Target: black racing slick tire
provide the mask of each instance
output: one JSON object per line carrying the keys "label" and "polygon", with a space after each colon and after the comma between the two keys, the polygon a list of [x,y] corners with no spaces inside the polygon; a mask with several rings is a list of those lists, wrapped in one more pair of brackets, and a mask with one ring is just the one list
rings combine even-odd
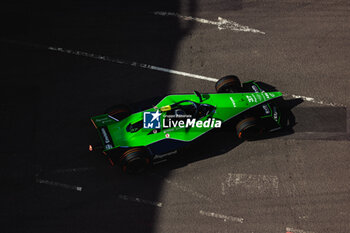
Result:
{"label": "black racing slick tire", "polygon": [[122,169],[123,172],[131,174],[138,174],[144,172],[147,168],[149,166],[150,162],[149,154],[146,149],[139,147],[135,148],[131,148],[124,152],[120,158],[120,165]]}
{"label": "black racing slick tire", "polygon": [[217,93],[235,93],[240,91],[242,87],[241,88],[241,83],[238,77],[233,75],[229,75],[221,78],[216,82],[215,87]]}
{"label": "black racing slick tire", "polygon": [[118,120],[121,120],[127,117],[131,114],[131,110],[130,109],[127,105],[121,104],[108,108],[105,112],[105,113],[114,118]]}
{"label": "black racing slick tire", "polygon": [[238,138],[240,139],[247,140],[251,140],[255,139],[261,135],[263,131],[263,129],[258,123],[257,118],[253,117],[248,117],[238,122],[238,124],[236,126],[236,130]]}

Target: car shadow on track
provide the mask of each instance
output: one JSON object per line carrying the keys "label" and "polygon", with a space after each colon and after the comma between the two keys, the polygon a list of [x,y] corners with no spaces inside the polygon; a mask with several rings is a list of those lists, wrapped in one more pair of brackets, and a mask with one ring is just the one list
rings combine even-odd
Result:
{"label": "car shadow on track", "polygon": [[[227,124],[222,129],[215,129],[204,135],[180,150],[177,154],[172,155],[168,158],[155,165],[151,170],[159,172],[166,172],[169,170],[175,169],[186,166],[187,164],[206,159],[224,154],[232,150],[245,141],[238,138],[235,129],[235,122],[231,123]],[[280,99],[279,104],[281,111],[281,129],[273,132],[268,132],[251,141],[263,140],[281,137],[293,134],[294,132],[293,127],[297,124],[296,119],[292,111],[292,109],[304,101],[301,99],[292,99],[288,100]]]}

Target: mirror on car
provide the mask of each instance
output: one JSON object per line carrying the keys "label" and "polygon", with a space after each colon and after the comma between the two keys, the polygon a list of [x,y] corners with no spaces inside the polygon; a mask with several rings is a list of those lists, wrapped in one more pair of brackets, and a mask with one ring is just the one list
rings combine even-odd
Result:
{"label": "mirror on car", "polygon": [[202,97],[200,93],[198,91],[194,90],[194,94],[198,97],[199,97],[200,102],[202,102]]}

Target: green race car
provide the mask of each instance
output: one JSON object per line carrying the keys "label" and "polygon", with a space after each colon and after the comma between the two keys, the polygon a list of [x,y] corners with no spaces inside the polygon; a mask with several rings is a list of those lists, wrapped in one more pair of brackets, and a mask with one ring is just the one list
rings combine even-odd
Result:
{"label": "green race car", "polygon": [[[127,105],[120,105],[104,114],[92,117],[91,121],[97,130],[102,144],[100,147],[113,165],[118,164],[124,172],[133,173],[141,172],[159,156],[173,152],[212,130],[221,127],[228,122],[234,122],[236,132],[239,139],[251,139],[264,132],[278,130],[281,126],[281,114],[276,100],[282,97],[282,92],[264,90],[258,82],[252,81],[241,84],[237,77],[232,75],[221,78],[215,85],[217,94],[201,94],[196,91],[192,94],[184,94],[168,95],[149,108],[132,113]],[[93,150],[91,144],[88,149]]]}

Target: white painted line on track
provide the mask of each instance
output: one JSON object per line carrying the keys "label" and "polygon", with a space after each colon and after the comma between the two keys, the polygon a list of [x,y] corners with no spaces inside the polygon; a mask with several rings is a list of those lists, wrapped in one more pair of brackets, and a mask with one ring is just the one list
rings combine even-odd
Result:
{"label": "white painted line on track", "polygon": [[95,54],[81,51],[66,49],[62,48],[49,46],[47,49],[58,52],[70,54],[74,55],[79,56],[87,57],[96,59],[115,63],[119,64],[128,65],[141,68],[154,70],[169,73],[178,75],[183,76],[209,81],[215,82],[218,80],[216,79],[200,75],[193,74],[185,72],[175,70],[147,64],[136,62],[134,61],[132,62],[119,59],[113,58],[106,56]]}
{"label": "white painted line on track", "polygon": [[[210,77],[179,71],[161,67],[151,65],[137,62],[130,62],[119,59],[109,58],[111,57],[101,55],[73,50],[60,48],[58,47],[51,47],[51,46],[47,49],[54,51],[70,54],[74,55],[87,57],[101,60],[115,63],[120,64],[128,65],[132,66],[159,71],[169,73],[193,78],[212,82],[216,82],[219,80],[218,79]],[[325,101],[322,101],[316,100],[312,97],[308,97],[299,95],[289,94],[283,94],[286,96],[290,96],[294,98],[300,98],[304,100],[305,101],[315,103],[317,104],[330,106],[337,107],[344,107],[344,105],[336,103],[329,103]]]}
{"label": "white painted line on track", "polygon": [[222,195],[226,195],[226,190],[225,186],[226,186],[224,182],[222,182],[221,185]]}
{"label": "white painted line on track", "polygon": [[[92,53],[75,50],[66,49],[58,47],[37,45],[38,44],[23,43],[25,42],[12,41],[6,40],[7,43],[11,43],[25,45],[31,47],[43,49],[47,49],[53,51],[74,55],[79,56],[91,58],[104,61],[125,65],[129,65],[131,66],[163,72],[169,73],[182,76],[203,80],[217,83],[218,79],[210,77],[189,73],[161,67],[151,65],[143,63],[126,61],[121,59],[116,58],[112,58],[108,56],[100,55]],[[346,107],[342,104],[316,100],[312,97],[309,97],[298,95],[284,93],[283,96],[290,96],[294,98],[300,98],[306,101],[318,104],[336,107]]]}
{"label": "white painted line on track", "polygon": [[79,172],[83,172],[93,170],[95,170],[95,168],[91,167],[87,167],[83,168],[74,168],[60,169],[54,170],[50,173],[64,173]]}
{"label": "white painted line on track", "polygon": [[184,192],[186,192],[198,198],[206,200],[210,202],[213,202],[212,199],[202,194],[192,190],[189,188],[185,186],[181,185],[176,182],[170,181],[169,179],[165,179],[165,181],[169,184],[170,184],[183,191]]}
{"label": "white painted line on track", "polygon": [[299,95],[289,94],[284,93],[285,96],[290,96],[294,98],[300,98],[304,100],[305,101],[315,103],[317,104],[330,106],[335,107],[345,107],[345,105],[330,102],[330,103],[323,101],[315,100],[315,98],[311,97],[303,96]]}
{"label": "white painted line on track", "polygon": [[161,208],[164,205],[160,202],[155,202],[142,199],[136,197],[132,197],[125,195],[120,195],[122,194],[118,195],[119,198],[126,201],[130,201],[139,203],[151,205]]}
{"label": "white painted line on track", "polygon": [[299,229],[292,228],[290,227],[286,227],[286,233],[315,233],[311,231],[306,231]]}
{"label": "white painted line on track", "polygon": [[249,32],[262,34],[266,34],[265,32],[242,25],[236,22],[232,21],[219,17],[218,16],[218,21],[213,21],[205,19],[193,17],[191,16],[184,16],[177,13],[171,12],[155,11],[157,12],[153,12],[154,15],[165,16],[171,16],[179,18],[188,21],[194,21],[205,24],[216,25],[220,31],[221,30],[227,29],[229,30],[241,32]]}
{"label": "white painted line on track", "polygon": [[254,194],[257,193],[270,193],[278,196],[279,194],[278,192],[279,180],[277,176],[267,175],[258,175],[238,173],[228,173],[228,177],[221,184],[222,191],[222,195],[226,195],[229,192],[237,191],[238,188],[243,188],[245,194],[247,191]]}
{"label": "white painted line on track", "polygon": [[244,219],[239,217],[228,216],[221,214],[200,210],[199,212],[200,214],[205,216],[212,217],[220,219],[223,219],[223,221],[230,221],[234,222],[243,223]]}
{"label": "white painted line on track", "polygon": [[82,191],[82,187],[78,186],[70,185],[56,182],[47,180],[40,179],[36,179],[36,182],[40,184],[45,184],[53,186],[55,186],[68,189],[72,189],[78,191]]}

